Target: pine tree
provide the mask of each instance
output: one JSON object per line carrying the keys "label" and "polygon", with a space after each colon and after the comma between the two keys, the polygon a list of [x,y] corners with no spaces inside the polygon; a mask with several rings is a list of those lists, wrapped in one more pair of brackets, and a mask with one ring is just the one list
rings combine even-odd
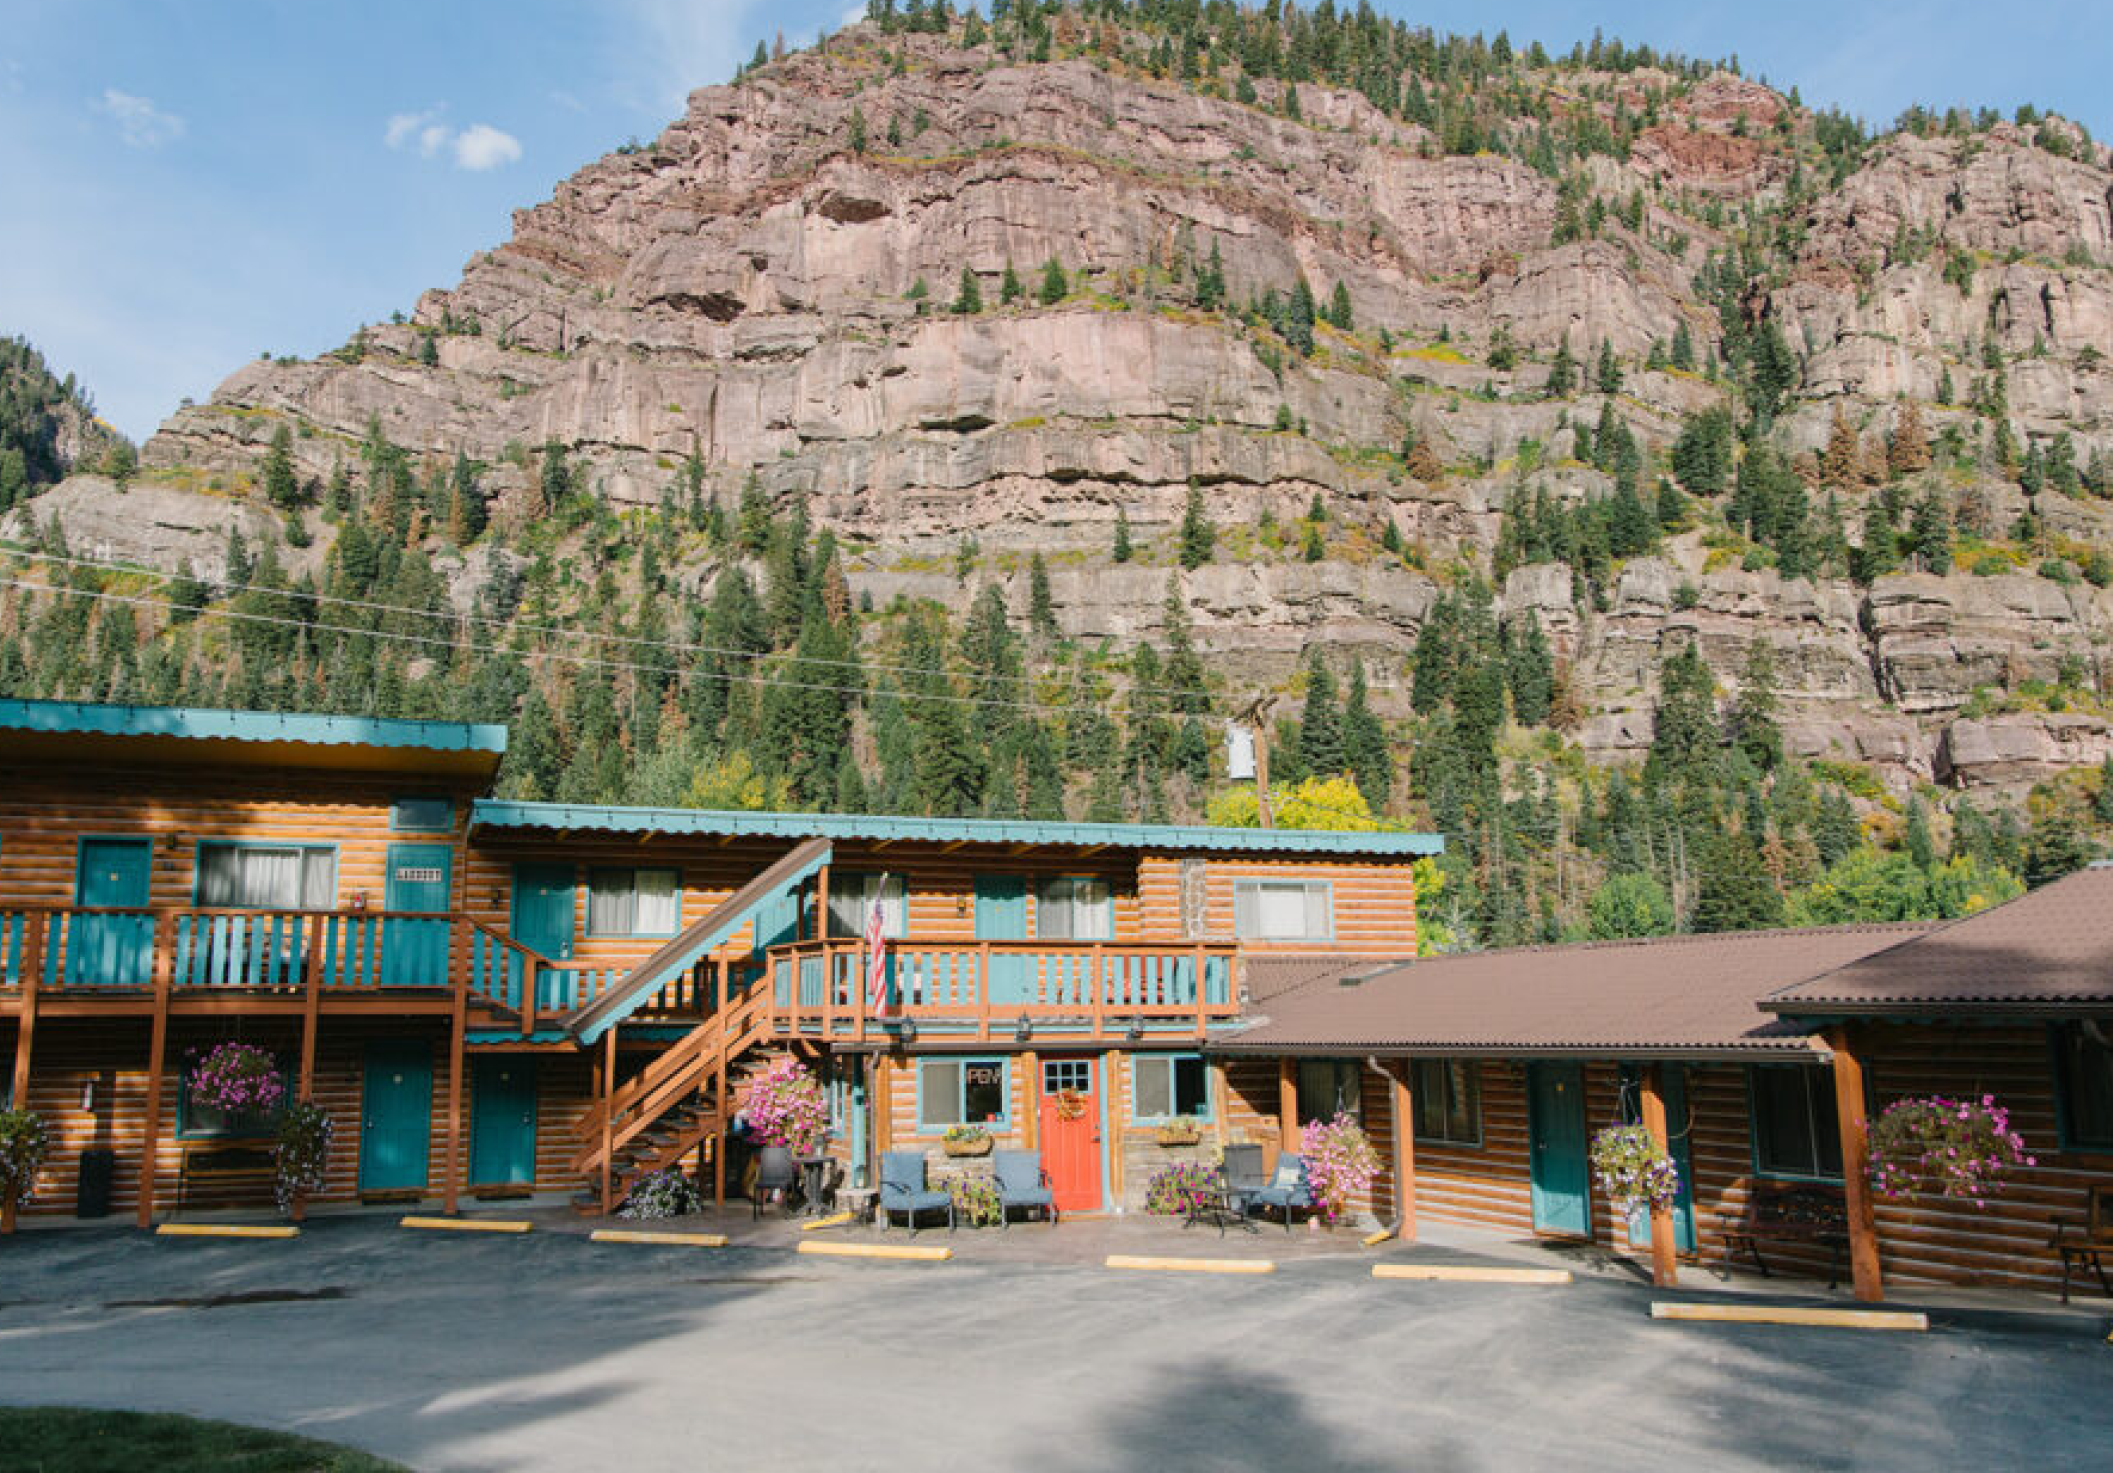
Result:
{"label": "pine tree", "polygon": [[1309,563],[1318,563],[1326,558],[1326,547],[1320,523],[1312,520],[1306,520],[1303,524],[1301,540],[1301,559]]}
{"label": "pine tree", "polygon": [[1849,422],[1842,404],[1838,401],[1834,408],[1827,443],[1820,462],[1822,484],[1838,488],[1849,488],[1859,483],[1862,458],[1860,439],[1855,429]]}
{"label": "pine tree", "polygon": [[1300,722],[1298,750],[1302,764],[1309,774],[1323,777],[1340,775],[1349,768],[1335,681],[1325,662],[1316,654],[1309,668],[1305,702]]}
{"label": "pine tree", "polygon": [[1354,330],[1352,306],[1345,284],[1339,280],[1334,284],[1331,300],[1330,320],[1336,328],[1346,332]]}
{"label": "pine tree", "polygon": [[1046,564],[1040,552],[1036,551],[1031,557],[1029,571],[1029,627],[1038,637],[1053,640],[1060,636],[1060,630],[1054,610],[1053,598]]}
{"label": "pine tree", "polygon": [[974,315],[984,310],[978,277],[965,265],[961,271],[956,297],[952,305],[952,311],[958,315]]}
{"label": "pine tree", "polygon": [[1694,341],[1687,322],[1684,317],[1677,324],[1671,343],[1669,359],[1672,368],[1690,373],[1695,367]]}
{"label": "pine tree", "polygon": [[1595,384],[1599,394],[1611,396],[1620,393],[1624,382],[1624,375],[1608,340],[1602,339],[1595,371]]}
{"label": "pine tree", "polygon": [[1897,412],[1894,428],[1887,447],[1887,470],[1896,477],[1927,469],[1931,460],[1928,438],[1924,429],[1918,404],[1911,398],[1903,399]]}
{"label": "pine tree", "polygon": [[1045,306],[1055,305],[1063,300],[1068,293],[1069,287],[1064,270],[1056,257],[1052,255],[1044,265],[1038,296],[1040,303]]}
{"label": "pine tree", "polygon": [[1952,524],[1950,514],[1940,492],[1933,489],[1915,504],[1909,535],[1911,552],[1926,571],[1941,574],[1949,572],[1952,564]]}
{"label": "pine tree", "polygon": [[1369,708],[1369,694],[1362,660],[1353,662],[1342,714],[1342,734],[1346,761],[1360,793],[1374,810],[1383,810],[1390,801],[1394,780],[1392,759],[1383,723]]}
{"label": "pine tree", "polygon": [[1772,772],[1783,759],[1783,740],[1776,718],[1779,699],[1777,692],[1773,649],[1765,638],[1755,638],[1749,646],[1746,663],[1728,716],[1733,743],[1760,772]]}
{"label": "pine tree", "polygon": [[1510,692],[1513,716],[1523,726],[1539,726],[1546,722],[1550,713],[1554,687],[1553,658],[1538,618],[1529,613],[1518,616],[1506,631],[1506,682]]}
{"label": "pine tree", "polygon": [[1283,316],[1282,333],[1290,347],[1302,357],[1311,355],[1314,344],[1313,329],[1316,316],[1315,302],[1311,289],[1301,274],[1296,282]]}
{"label": "pine tree", "polygon": [[484,532],[487,522],[487,507],[471,463],[465,454],[459,450],[450,471],[448,520],[451,539],[459,546],[466,546]]}
{"label": "pine tree", "polygon": [[300,502],[300,487],[291,456],[292,435],[289,427],[282,422],[274,430],[262,468],[262,480],[266,498],[271,505],[283,509],[293,509]]}
{"label": "pine tree", "polygon": [[855,105],[850,115],[847,133],[847,145],[853,153],[863,155],[867,146],[867,125],[861,109]]}
{"label": "pine tree", "polygon": [[1023,288],[1012,262],[1008,257],[1001,278],[1000,298],[1002,306],[1010,306],[1017,302],[1023,294]]}
{"label": "pine tree", "polygon": [[1133,555],[1132,539],[1127,517],[1126,508],[1119,507],[1117,520],[1114,532],[1111,556],[1114,563],[1121,564],[1129,562]]}
{"label": "pine tree", "polygon": [[1200,484],[1192,478],[1189,487],[1184,516],[1180,526],[1178,555],[1181,566],[1192,570],[1210,561],[1215,546],[1215,529],[1206,514]]}
{"label": "pine tree", "polygon": [[1561,399],[1570,397],[1575,392],[1577,368],[1566,338],[1560,340],[1544,386],[1545,396],[1550,399]]}

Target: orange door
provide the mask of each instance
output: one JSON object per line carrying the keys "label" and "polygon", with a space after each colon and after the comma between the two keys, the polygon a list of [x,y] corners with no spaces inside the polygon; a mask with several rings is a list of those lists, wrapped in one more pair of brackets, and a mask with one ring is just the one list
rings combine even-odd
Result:
{"label": "orange door", "polygon": [[1055,1058],[1042,1061],[1038,1106],[1042,1158],[1059,1212],[1096,1211],[1102,1206],[1101,1127],[1095,1061],[1090,1058]]}

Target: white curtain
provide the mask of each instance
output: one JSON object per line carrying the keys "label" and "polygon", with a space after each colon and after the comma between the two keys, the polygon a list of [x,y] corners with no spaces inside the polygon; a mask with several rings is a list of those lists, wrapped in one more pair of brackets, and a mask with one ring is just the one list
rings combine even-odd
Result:
{"label": "white curtain", "polygon": [[884,937],[897,940],[906,935],[906,890],[903,877],[891,874],[884,877],[875,873],[833,873],[830,877],[829,900],[829,930],[831,935],[842,938],[863,937],[869,909],[877,892],[881,898]]}
{"label": "white curtain", "polygon": [[1038,939],[1095,941],[1113,939],[1112,908],[1108,884],[1105,880],[1090,878],[1052,880],[1045,884],[1038,898],[1036,932]]}
{"label": "white curtain", "polygon": [[211,908],[275,909],[329,909],[335,900],[335,856],[330,850],[212,844],[199,850],[199,904]]}

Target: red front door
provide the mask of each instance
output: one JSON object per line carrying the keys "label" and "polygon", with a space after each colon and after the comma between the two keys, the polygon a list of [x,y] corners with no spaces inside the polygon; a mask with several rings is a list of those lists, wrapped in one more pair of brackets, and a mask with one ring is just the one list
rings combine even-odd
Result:
{"label": "red front door", "polygon": [[1096,1211],[1102,1206],[1101,1128],[1096,1061],[1090,1058],[1055,1058],[1042,1061],[1038,1107],[1041,1154],[1059,1212]]}

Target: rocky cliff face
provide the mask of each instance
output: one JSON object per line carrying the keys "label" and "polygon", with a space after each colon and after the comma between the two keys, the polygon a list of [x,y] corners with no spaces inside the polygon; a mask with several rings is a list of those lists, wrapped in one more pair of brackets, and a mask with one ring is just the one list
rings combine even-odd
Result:
{"label": "rocky cliff face", "polygon": [[[595,493],[622,506],[659,505],[692,455],[725,500],[752,475],[847,540],[853,588],[966,600],[954,576],[926,571],[972,536],[988,577],[1020,583],[1025,552],[1046,554],[1061,623],[1085,638],[1155,633],[1168,576],[1167,535],[1195,485],[1221,529],[1296,520],[1317,494],[1332,514],[1326,557],[1310,563],[1255,539],[1180,577],[1202,649],[1250,680],[1279,678],[1316,643],[1363,657],[1381,707],[1402,700],[1402,660],[1451,566],[1482,561],[1524,467],[1566,499],[1603,495],[1609,480],[1563,449],[1602,410],[1590,369],[1603,342],[1625,369],[1612,407],[1656,459],[1688,415],[1725,399],[1712,374],[1664,365],[1663,347],[1684,335],[1707,364],[1727,310],[1704,281],[1712,253],[1739,251],[1742,211],[1772,209],[1780,261],[1728,309],[1781,327],[1799,362],[1779,433],[1789,450],[1819,452],[1839,416],[1879,451],[1904,402],[1971,456],[1993,423],[1966,403],[2001,362],[2007,423],[2020,446],[2068,435],[2076,465],[2113,452],[2113,179],[2107,151],[2058,121],[1880,140],[1833,186],[1799,144],[1811,121],[1769,90],[1732,76],[1565,73],[1546,87],[1605,112],[1650,117],[1621,157],[1594,152],[1575,171],[1595,220],[1577,230],[1556,179],[1511,157],[1444,153],[1431,132],[1326,86],[1259,83],[1253,104],[1084,55],[1035,64],[935,35],[881,37],[862,26],[728,86],[706,87],[652,144],[585,167],[400,323],[370,326],[339,356],[242,367],[206,403],[179,411],[144,448],[158,527],[229,524],[276,427],[291,424],[301,474],[326,480],[374,427],[416,456],[485,461],[500,520],[518,515],[533,474],[521,452],[555,440],[584,465]],[[1864,586],[1743,569],[1701,525],[1620,570],[1597,608],[1560,565],[1516,569],[1501,588],[1504,611],[1537,614],[1569,665],[1588,746],[1612,756],[1647,743],[1653,667],[1668,644],[1693,639],[1729,683],[1756,639],[1777,647],[1795,746],[1878,765],[1893,778],[2010,785],[2105,754],[2113,735],[2094,714],[1989,709],[1986,691],[2098,669],[2113,609],[2093,587],[2034,576],[1899,573]],[[1310,356],[1286,355],[1273,333],[1197,303],[1196,275],[1216,259],[1234,305],[1305,282],[1346,293],[1355,329],[1321,326]],[[1959,469],[1958,457],[1921,478],[1999,534],[2026,504],[2012,476]],[[111,536],[123,519],[102,487],[77,481],[40,502],[77,544]],[[2039,495],[2043,538],[2104,545],[2106,517],[2095,500]],[[1582,397],[1541,393],[1559,343],[1585,362]],[[134,537],[140,556],[209,558],[215,538]],[[1147,549],[1139,564],[1107,563],[1119,510]],[[984,311],[946,311],[964,268],[978,279]],[[1067,272],[1059,300],[1037,299],[1043,262]],[[1851,523],[1871,489],[1839,489]],[[1408,557],[1378,551],[1390,522]],[[1000,301],[1008,266],[1025,294]]]}

